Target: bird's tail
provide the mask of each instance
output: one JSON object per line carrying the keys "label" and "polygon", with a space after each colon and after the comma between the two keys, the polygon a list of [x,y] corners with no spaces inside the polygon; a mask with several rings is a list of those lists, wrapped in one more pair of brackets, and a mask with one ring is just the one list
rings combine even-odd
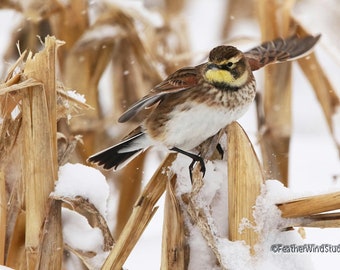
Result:
{"label": "bird's tail", "polygon": [[129,137],[118,144],[110,147],[99,152],[89,157],[87,161],[89,162],[98,164],[99,166],[103,166],[103,168],[108,170],[112,168],[117,169],[121,168],[137,155],[141,152],[147,147],[150,146],[147,142],[147,138],[146,133],[140,132],[130,137]]}

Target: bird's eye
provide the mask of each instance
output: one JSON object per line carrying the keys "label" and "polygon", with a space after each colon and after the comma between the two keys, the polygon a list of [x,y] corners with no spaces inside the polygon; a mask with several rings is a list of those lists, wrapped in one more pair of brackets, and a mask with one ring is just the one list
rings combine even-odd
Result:
{"label": "bird's eye", "polygon": [[220,68],[227,70],[234,68],[235,64],[236,63],[230,62],[228,62],[220,66]]}

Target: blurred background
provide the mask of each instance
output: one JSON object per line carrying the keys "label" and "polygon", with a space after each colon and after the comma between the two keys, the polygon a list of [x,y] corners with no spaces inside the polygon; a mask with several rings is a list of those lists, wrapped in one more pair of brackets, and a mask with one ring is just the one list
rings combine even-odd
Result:
{"label": "blurred background", "polygon": [[[340,187],[339,147],[340,139],[340,121],[339,106],[340,78],[339,74],[340,60],[338,27],[340,23],[340,7],[337,0],[298,0],[294,1],[254,0],[225,1],[221,0],[147,0],[143,1],[133,0],[126,1],[40,0],[18,1],[2,0],[0,4],[0,74],[3,81],[10,66],[17,60],[21,51],[27,50],[38,52],[42,47],[42,40],[49,34],[66,43],[58,51],[57,78],[69,89],[75,90],[85,97],[90,109],[80,111],[75,118],[58,120],[58,130],[67,142],[71,142],[80,135],[81,140],[66,161],[86,164],[86,157],[117,142],[138,124],[138,119],[128,124],[118,124],[117,120],[121,113],[168,75],[183,66],[198,64],[206,60],[209,51],[219,44],[231,44],[245,51],[267,40],[289,36],[295,33],[316,35],[322,33],[321,38],[315,49],[315,62],[295,62],[286,66],[280,65],[275,71],[267,69],[255,72],[258,91],[262,98],[262,103],[254,104],[239,122],[248,134],[263,165],[267,179],[278,179],[295,192],[307,195],[334,190]],[[154,172],[166,154],[152,149],[137,158],[120,172],[104,172],[111,189],[108,223],[115,239],[119,235],[131,212],[132,207],[142,188]],[[145,269],[158,269],[160,264],[160,253],[162,226],[162,211],[160,208],[126,263],[127,269],[143,269],[135,267],[149,261]],[[308,242],[340,243],[340,231],[333,229],[306,229]],[[313,254],[312,259],[316,269],[337,269],[331,263],[336,255]],[[5,181],[16,181],[10,177]]]}

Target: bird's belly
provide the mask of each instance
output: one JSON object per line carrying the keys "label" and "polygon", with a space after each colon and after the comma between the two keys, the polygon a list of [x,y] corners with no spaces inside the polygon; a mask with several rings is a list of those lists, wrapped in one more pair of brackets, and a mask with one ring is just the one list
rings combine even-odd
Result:
{"label": "bird's belly", "polygon": [[[223,106],[210,106],[203,104],[198,104],[196,103],[191,106],[185,105],[185,109],[181,110],[181,104],[176,107],[171,114],[165,126],[165,133],[163,137],[163,142],[168,148],[176,147],[185,150],[190,150],[196,147],[204,141],[215,134],[221,129],[233,121],[234,121],[243,115],[249,105],[249,104],[232,109],[229,109]],[[186,108],[190,107],[190,109]]]}

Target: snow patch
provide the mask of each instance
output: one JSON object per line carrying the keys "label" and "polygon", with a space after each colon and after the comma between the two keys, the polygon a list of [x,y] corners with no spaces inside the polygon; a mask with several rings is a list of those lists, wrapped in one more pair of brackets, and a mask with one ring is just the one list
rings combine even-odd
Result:
{"label": "snow patch", "polygon": [[66,208],[62,208],[62,213],[63,231],[64,241],[69,245],[76,249],[84,251],[101,251],[101,246],[103,242],[103,237],[101,232],[99,228],[92,228],[85,217],[81,215],[74,211],[70,210]]}
{"label": "snow patch", "polygon": [[[291,269],[313,269],[310,253],[286,253],[274,252],[273,245],[303,245],[304,241],[296,230],[289,230],[285,229],[293,222],[291,219],[285,219],[281,217],[281,212],[275,204],[303,196],[293,192],[277,180],[268,180],[262,185],[261,193],[257,198],[253,213],[255,223],[251,224],[248,220],[244,220],[239,229],[252,228],[259,234],[259,242],[255,245],[254,250],[255,254],[251,256],[250,247],[243,241],[231,241],[227,239],[228,204],[227,166],[226,161],[206,161],[206,174],[203,180],[204,184],[199,192],[194,199],[197,207],[204,212],[206,217],[223,264],[227,269],[238,270],[255,270],[272,269],[276,270]],[[189,269],[214,269],[216,259],[214,254],[197,226],[193,225],[188,215],[184,212],[184,220],[190,234],[188,241],[190,246],[190,256]],[[189,179],[188,165],[191,160],[185,156],[179,155],[171,166],[177,175],[177,181],[176,194],[180,199],[183,194],[191,193],[191,183]]]}
{"label": "snow patch", "polygon": [[53,191],[52,196],[75,198],[77,196],[81,196],[87,199],[92,203],[105,218],[107,209],[107,203],[109,195],[109,187],[103,174],[99,171],[91,167],[86,166],[81,164],[74,164],[68,163],[59,168],[59,179],[56,183],[54,193]]}
{"label": "snow patch", "polygon": [[73,249],[82,251],[87,252],[94,252],[97,254],[93,257],[88,259],[87,262],[92,268],[90,269],[101,269],[102,266],[109,252],[103,252],[102,246],[103,244],[103,236],[101,230],[98,228],[92,228],[85,217],[81,215],[74,211],[70,210],[66,208],[62,208],[63,237],[65,243],[72,247]]}
{"label": "snow patch", "polygon": [[82,103],[86,103],[86,99],[84,95],[81,94],[74,90],[68,90],[67,93],[68,96]]}
{"label": "snow patch", "polygon": [[13,268],[8,267],[1,265],[0,266],[0,270],[13,270]]}

